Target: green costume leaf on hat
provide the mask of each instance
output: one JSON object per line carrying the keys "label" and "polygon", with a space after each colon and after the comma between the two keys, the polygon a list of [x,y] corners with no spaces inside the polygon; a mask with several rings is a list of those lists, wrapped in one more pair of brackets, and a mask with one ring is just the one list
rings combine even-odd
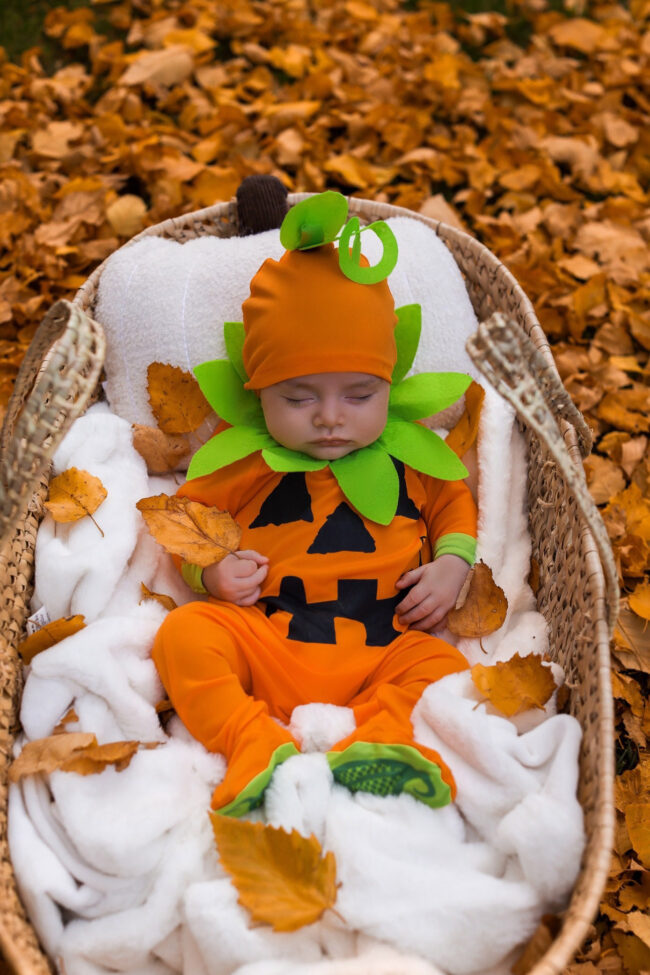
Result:
{"label": "green costume leaf on hat", "polygon": [[[398,246],[393,232],[384,221],[376,221],[363,229],[372,230],[379,238],[383,246],[383,252],[380,261],[375,265],[368,267],[361,266],[360,262],[361,252],[360,235],[361,231],[359,217],[352,217],[348,222],[341,233],[339,241],[339,264],[342,271],[349,279],[360,284],[375,284],[387,278],[396,265],[398,256]],[[352,254],[349,249],[349,239],[354,234]]]}
{"label": "green costume leaf on hat", "polygon": [[391,458],[378,440],[377,442],[328,463],[343,493],[359,512],[371,520],[387,526],[393,518],[397,508],[399,493],[399,478]]}
{"label": "green costume leaf on hat", "polygon": [[397,350],[397,359],[391,376],[393,385],[399,384],[412,367],[419,342],[421,331],[421,306],[416,304],[402,306],[394,310],[398,319],[395,327],[394,334]]}
{"label": "green costume leaf on hat", "polygon": [[326,191],[304,200],[292,207],[285,216],[280,231],[280,241],[286,250],[303,249],[333,242],[346,221],[348,209],[347,199],[340,193],[333,191]]}

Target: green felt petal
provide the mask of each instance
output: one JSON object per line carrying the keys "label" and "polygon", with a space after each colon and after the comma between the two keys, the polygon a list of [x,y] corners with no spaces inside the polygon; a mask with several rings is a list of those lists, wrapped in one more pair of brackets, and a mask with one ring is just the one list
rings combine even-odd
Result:
{"label": "green felt petal", "polygon": [[267,465],[273,470],[277,472],[312,471],[323,469],[329,461],[320,461],[306,454],[283,447],[275,443],[274,446],[265,448],[262,452],[262,456]]}
{"label": "green felt petal", "polygon": [[[341,269],[346,276],[357,283],[366,284],[375,284],[385,279],[391,273],[397,262],[398,256],[398,248],[397,241],[392,231],[384,221],[377,221],[367,226],[364,230],[372,230],[379,238],[383,246],[383,252],[380,260],[376,265],[369,267],[362,267],[359,262],[361,253],[360,240],[361,231],[359,217],[352,217],[347,223],[341,233],[339,240],[339,262]],[[354,234],[354,240],[352,253],[350,253],[349,244],[350,239]]]}
{"label": "green felt petal", "polygon": [[413,420],[425,418],[439,412],[457,401],[471,383],[471,376],[459,373],[421,373],[408,378],[397,384],[393,384],[390,391],[389,408],[392,414],[406,420]]}
{"label": "green felt petal", "polygon": [[468,472],[465,466],[458,457],[437,434],[422,425],[396,418],[390,418],[379,441],[391,455],[419,471],[443,480],[460,480],[467,476]]}
{"label": "green felt petal", "polygon": [[187,474],[188,480],[210,474],[255,452],[273,444],[273,440],[268,433],[249,427],[240,426],[229,428],[213,437],[195,453],[190,463]]}
{"label": "green felt petal", "polygon": [[244,388],[240,377],[232,364],[226,359],[202,363],[194,368],[194,373],[202,391],[208,401],[220,418],[233,425],[242,424],[266,430],[263,414],[259,399],[253,391]]}
{"label": "green felt petal", "polygon": [[280,242],[288,250],[299,249],[333,241],[346,220],[348,209],[348,200],[341,194],[334,191],[325,191],[302,201],[290,209],[284,219],[280,229]]}
{"label": "green felt petal", "polygon": [[330,462],[330,467],[335,476],[342,491],[349,500],[362,515],[383,525],[389,524],[396,512],[399,494],[399,479],[393,463],[379,441],[369,446]]}
{"label": "green felt petal", "polygon": [[417,304],[410,304],[394,309],[398,319],[394,332],[397,351],[397,360],[391,377],[393,386],[400,383],[412,366],[419,342],[421,331],[421,306]]}
{"label": "green felt petal", "polygon": [[226,322],[224,325],[224,336],[227,354],[230,362],[244,384],[249,379],[245,369],[243,361],[243,346],[245,337],[245,333],[243,323],[239,322]]}

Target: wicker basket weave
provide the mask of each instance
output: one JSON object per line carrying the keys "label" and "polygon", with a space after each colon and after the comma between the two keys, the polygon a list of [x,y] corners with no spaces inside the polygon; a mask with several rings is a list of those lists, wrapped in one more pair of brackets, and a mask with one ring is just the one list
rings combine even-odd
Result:
{"label": "wicker basket weave", "polygon": [[[564,669],[571,692],[570,711],[583,726],[579,793],[588,837],[581,870],[559,934],[530,975],[559,975],[583,941],[596,911],[608,872],[614,820],[613,787],[613,713],[609,674],[609,640],[617,612],[618,582],[606,534],[586,488],[581,461],[591,447],[589,431],[562,386],[545,337],[531,305],[514,278],[489,250],[465,233],[397,207],[351,198],[348,209],[365,221],[407,215],[428,224],[447,244],[462,272],[476,315],[482,323],[467,349],[482,373],[515,407],[529,450],[528,503],[533,555],[539,566],[538,606],[549,624],[550,654]],[[7,842],[7,772],[13,739],[17,731],[22,666],[15,650],[29,612],[35,540],[47,491],[50,459],[67,428],[96,394],[104,353],[103,330],[91,319],[103,264],[88,278],[72,305],[60,301],[45,318],[20,370],[2,433],[0,461],[0,747],[2,770],[0,817],[0,950],[15,975],[46,975],[51,969],[18,898]],[[150,227],[127,244],[153,234],[181,242],[203,235],[229,237],[237,234],[237,208],[233,200]],[[289,196],[292,205],[308,194]]]}

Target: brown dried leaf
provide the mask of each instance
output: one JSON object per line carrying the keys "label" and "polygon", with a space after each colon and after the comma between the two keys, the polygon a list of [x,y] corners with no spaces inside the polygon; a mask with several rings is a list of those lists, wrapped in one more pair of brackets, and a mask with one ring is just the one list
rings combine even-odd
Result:
{"label": "brown dried leaf", "polygon": [[472,680],[481,693],[497,708],[508,717],[531,708],[542,709],[555,690],[556,684],[550,668],[543,664],[541,657],[534,654],[521,657],[518,653],[508,660],[491,666],[478,664],[471,668]]}
{"label": "brown dried leaf", "polygon": [[584,460],[584,467],[588,486],[593,499],[596,504],[602,504],[608,502],[612,495],[624,490],[626,484],[624,475],[619,466],[612,461],[596,454],[592,454]]}
{"label": "brown dried leaf", "polygon": [[650,620],[650,582],[646,581],[639,584],[630,595],[628,600],[630,608],[639,616],[647,621]]}
{"label": "brown dried leaf", "polygon": [[461,458],[475,442],[478,435],[482,405],[485,395],[484,389],[473,380],[465,393],[465,410],[458,422],[449,433],[446,439],[446,444]]}
{"label": "brown dried leaf", "polygon": [[212,813],[212,824],[221,864],[230,875],[239,895],[239,901],[250,913],[253,920],[271,925],[275,931],[293,931],[318,920],[336,901],[336,861],[333,853],[329,851],[324,855],[320,844],[314,834],[307,839],[294,830],[290,833],[261,823],[252,823]]}
{"label": "brown dried leaf", "polygon": [[190,452],[191,448],[185,436],[177,434],[168,434],[157,428],[139,424],[132,424],[134,449],[146,460],[148,474],[163,474],[177,470],[182,460],[187,457]]}
{"label": "brown dried leaf", "polygon": [[141,583],[142,598],[140,602],[147,599],[155,601],[162,605],[164,608],[170,611],[177,608],[177,604],[171,596],[163,594],[156,593],[148,589],[148,587],[143,583]]}
{"label": "brown dried leaf", "polygon": [[67,733],[66,728],[67,725],[78,721],[79,717],[73,707],[71,707],[62,718],[53,730],[53,735]]}
{"label": "brown dried leaf", "polygon": [[17,649],[22,659],[24,664],[29,664],[36,655],[82,629],[86,626],[84,615],[75,615],[70,617],[60,618],[44,625],[38,630],[27,637],[18,645]]}
{"label": "brown dried leaf", "polygon": [[490,634],[501,627],[506,617],[508,605],[504,592],[494,581],[491,569],[481,561],[470,569],[468,590],[465,599],[461,606],[450,611],[447,617],[447,625],[451,632],[458,636],[469,637],[480,637]]}
{"label": "brown dried leaf", "polygon": [[27,743],[9,769],[9,778],[12,783],[28,775],[43,773],[47,774],[56,770],[75,772],[85,775],[101,772],[110,763],[119,771],[126,768],[139,746],[139,742],[135,741],[112,742],[104,745],[98,745],[95,735],[90,733],[75,732],[54,735]]}
{"label": "brown dried leaf", "polygon": [[241,535],[241,529],[228,513],[184,498],[162,494],[157,496],[142,499],[135,505],[142,514],[152,535],[168,552],[181,556],[185,561],[204,567],[212,564],[237,551]]}
{"label": "brown dried leaf", "polygon": [[54,520],[59,523],[68,523],[77,521],[87,515],[91,517],[107,496],[107,492],[100,479],[86,471],[72,467],[52,479],[49,485],[48,500],[43,504],[50,512]]}
{"label": "brown dried leaf", "polygon": [[161,431],[167,434],[183,434],[195,431],[211,412],[211,408],[203,395],[197,382],[192,374],[172,365],[155,362],[148,367],[147,374],[149,399],[153,413]]}

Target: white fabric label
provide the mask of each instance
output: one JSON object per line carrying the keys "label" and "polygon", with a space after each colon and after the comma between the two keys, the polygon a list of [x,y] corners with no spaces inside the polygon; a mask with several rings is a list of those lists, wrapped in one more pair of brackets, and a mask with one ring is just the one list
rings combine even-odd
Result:
{"label": "white fabric label", "polygon": [[52,621],[47,610],[45,607],[42,607],[26,620],[26,630],[28,635],[31,635]]}

